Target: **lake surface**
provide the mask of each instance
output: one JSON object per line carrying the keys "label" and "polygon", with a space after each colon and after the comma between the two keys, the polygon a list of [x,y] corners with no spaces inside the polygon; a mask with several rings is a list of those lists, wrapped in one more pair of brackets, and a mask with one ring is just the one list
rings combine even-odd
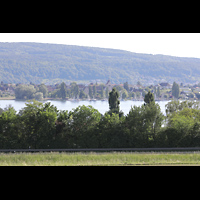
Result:
{"label": "lake surface", "polygon": [[[51,102],[52,105],[56,106],[58,110],[66,110],[70,111],[74,108],[79,107],[77,106],[83,105],[87,106],[90,105],[94,107],[96,109],[102,114],[109,110],[109,106],[108,101],[61,101],[53,100],[50,100],[46,101],[40,101],[44,103],[47,102]],[[9,105],[12,105],[17,112],[26,106],[25,103],[27,103],[26,101],[12,100],[0,100],[0,108],[4,108]],[[126,116],[128,114],[132,106],[137,105],[135,106],[140,106],[145,102],[143,101],[134,101],[128,100],[130,101],[120,101],[120,110],[122,110]],[[170,101],[156,101],[160,106],[162,112],[165,114],[165,105]]]}

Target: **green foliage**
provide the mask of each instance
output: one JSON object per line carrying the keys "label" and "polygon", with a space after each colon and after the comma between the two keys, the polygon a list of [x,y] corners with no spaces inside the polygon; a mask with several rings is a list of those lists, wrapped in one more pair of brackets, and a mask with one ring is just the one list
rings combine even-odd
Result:
{"label": "green foliage", "polygon": [[39,92],[41,92],[42,93],[44,98],[46,98],[48,93],[48,89],[47,88],[44,84],[40,84],[39,87]]}
{"label": "green foliage", "polygon": [[51,139],[52,139],[54,134],[55,134],[55,123],[57,116],[57,108],[52,105],[49,103],[42,104],[42,103],[35,101],[31,102],[33,103],[27,103],[25,108],[22,109],[19,113],[21,124],[21,129],[22,139],[26,148],[39,148],[43,147],[44,148],[48,148],[50,147]]}
{"label": "green foliage", "polygon": [[136,93],[135,92],[131,92],[130,94],[129,92],[129,97],[137,98],[136,97]]}
{"label": "green foliage", "polygon": [[167,125],[168,129],[166,131],[170,147],[171,146],[179,147],[198,146],[200,143],[200,122],[199,124],[200,117],[199,102],[195,102],[185,101],[181,102],[177,101],[172,101],[167,104],[166,107],[167,121]]}
{"label": "green foliage", "polygon": [[128,143],[129,145],[128,135],[125,135],[123,129],[124,125],[123,124],[123,118],[121,118],[120,119],[119,114],[114,113],[110,114],[109,113],[105,113],[105,114],[101,119],[97,127],[99,132],[99,147],[102,148],[112,148],[127,147]]}
{"label": "green foliage", "polygon": [[105,86],[101,85],[101,93],[100,91],[101,98],[104,98],[104,89],[103,91],[104,87]]}
{"label": "green foliage", "polygon": [[183,110],[176,112],[178,113],[173,113],[173,115],[169,118],[168,125],[172,130],[174,130],[173,140],[173,145],[177,147],[186,147],[195,145],[195,146],[199,144],[200,138],[200,132],[199,128],[200,128],[199,120],[200,112],[196,112],[196,110],[187,108],[184,108]]}
{"label": "green foliage", "polygon": [[42,92],[38,92],[34,94],[33,97],[34,99],[41,100],[43,99],[43,93]]}
{"label": "green foliage", "polygon": [[154,97],[153,92],[152,94],[149,90],[148,92],[145,96],[144,99],[145,105],[147,104],[151,104],[149,103],[153,102],[155,103]]}
{"label": "green foliage", "polygon": [[19,131],[18,133],[18,128],[20,124],[19,125],[19,121],[17,117],[16,112],[13,107],[10,107],[0,115],[0,148],[6,148],[8,147],[13,148],[17,148],[19,147],[18,144],[20,136]]}
{"label": "green foliage", "polygon": [[106,95],[105,93],[107,99],[109,96],[109,91],[107,86],[106,88],[106,93],[105,91]]}
{"label": "green foliage", "polygon": [[115,87],[114,87],[110,93],[109,94],[109,105],[110,113],[114,113],[119,114],[119,107],[120,101],[118,100],[119,96],[119,94]]}
{"label": "green foliage", "polygon": [[122,99],[124,99],[128,98],[128,94],[127,90],[124,89],[122,95]]}
{"label": "green foliage", "polygon": [[91,85],[89,87],[89,96],[92,100],[93,96],[93,91]]}
{"label": "green foliage", "polygon": [[172,88],[172,95],[176,98],[178,99],[180,92],[179,85],[175,82],[174,81]]}
{"label": "green foliage", "polygon": [[65,82],[61,83],[60,91],[60,95],[62,99],[65,99],[67,94],[66,84],[64,83]]}
{"label": "green foliage", "polygon": [[96,87],[96,85],[93,85],[93,98],[95,98],[97,94]]}
{"label": "green foliage", "polygon": [[85,148],[98,147],[97,137],[97,133],[95,130],[96,126],[100,120],[101,116],[101,115],[98,110],[95,109],[91,106],[87,106],[87,107],[83,105],[84,106],[80,106],[75,109],[70,113],[70,117],[68,117],[67,130],[68,128],[68,134],[70,134],[70,144],[72,148]]}
{"label": "green foliage", "polygon": [[31,99],[42,100],[44,96],[45,98],[47,95],[48,90],[47,89],[45,85],[41,84],[40,86],[39,84],[39,90],[38,90],[33,86],[35,85],[18,85],[15,90],[15,95],[16,99],[23,100],[27,100]]}
{"label": "green foliage", "polygon": [[33,85],[20,85],[15,89],[15,93],[16,99],[22,99],[20,100],[25,99],[33,99],[34,97],[35,92],[36,94],[36,90]]}
{"label": "green foliage", "polygon": [[157,97],[161,96],[160,95],[160,87],[158,87],[156,93]]}
{"label": "green foliage", "polygon": [[26,106],[17,113],[13,107],[9,106],[5,109],[1,109],[0,120],[0,148],[88,148],[113,148],[144,147],[195,147],[200,145],[200,106],[198,102],[182,101],[184,102],[174,101],[169,102],[166,106],[166,116],[163,115],[159,106],[153,99],[150,93],[146,98],[146,103],[138,107],[136,106],[132,107],[126,116],[119,112],[118,93],[115,88],[110,93],[110,110],[103,115],[91,106],[80,106],[70,111],[58,111],[57,108],[49,103],[42,103],[35,101],[26,103]]}
{"label": "green foliage", "polygon": [[48,82],[60,81],[92,80],[99,79],[106,82],[109,78],[112,83],[123,83],[127,81],[134,84],[139,83],[146,83],[147,79],[154,79],[158,84],[163,78],[168,82],[172,80],[183,82],[192,82],[199,81],[200,67],[200,59],[194,58],[182,58],[169,56],[159,55],[141,54],[120,50],[100,48],[75,46],[71,45],[50,44],[38,43],[0,43],[0,61],[1,81],[15,83],[40,83],[44,80]]}
{"label": "green foliage", "polygon": [[79,92],[79,88],[76,82],[74,82],[70,84],[71,89],[72,97],[76,99],[78,98],[80,90]]}
{"label": "green foliage", "polygon": [[82,99],[86,99],[88,97],[84,92],[82,89],[79,94],[79,98]]}
{"label": "green foliage", "polygon": [[168,102],[165,106],[166,108],[166,112],[167,116],[169,114],[175,113],[174,112],[183,110],[185,108],[189,108],[198,109],[196,110],[200,109],[200,104],[199,102],[191,101],[181,101],[183,102],[177,101],[172,101]]}
{"label": "green foliage", "polygon": [[155,102],[150,102],[149,104],[143,105],[140,107],[135,107],[137,106],[132,107],[129,113],[126,117],[126,124],[130,131],[131,137],[133,139],[131,139],[135,147],[147,147],[149,144],[150,148],[153,144],[151,144],[156,142],[156,138],[160,131],[164,118],[164,116],[161,111],[159,105],[154,103]]}
{"label": "green foliage", "polygon": [[119,92],[123,90],[124,88],[122,86],[118,85],[117,84],[114,88]]}

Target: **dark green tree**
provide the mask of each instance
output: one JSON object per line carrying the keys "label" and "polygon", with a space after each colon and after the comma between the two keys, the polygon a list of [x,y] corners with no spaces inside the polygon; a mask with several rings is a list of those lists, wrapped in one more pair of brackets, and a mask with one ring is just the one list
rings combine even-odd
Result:
{"label": "dark green tree", "polygon": [[106,92],[105,93],[107,99],[109,96],[109,91],[107,86],[106,88]]}
{"label": "dark green tree", "polygon": [[46,98],[48,93],[48,91],[47,87],[43,84],[42,84],[40,85],[39,86],[39,92],[42,92],[43,93],[43,97]]}
{"label": "dark green tree", "polygon": [[87,97],[87,96],[83,90],[80,90],[79,98],[82,99],[88,98]]}
{"label": "dark green tree", "polygon": [[5,109],[0,116],[0,148],[19,148],[20,143],[19,141],[20,135],[18,127],[22,125],[20,123],[18,120],[15,109],[12,107],[8,107],[10,108]]}
{"label": "dark green tree", "polygon": [[22,141],[25,145],[23,148],[28,148],[29,146],[32,148],[46,148],[51,147],[50,145],[52,142],[53,135],[55,135],[56,130],[55,126],[55,122],[57,117],[57,112],[58,112],[57,108],[49,103],[49,102],[44,104],[36,101],[31,102],[33,103],[26,103],[26,107],[25,107],[19,112],[20,122],[21,129],[20,129]]}
{"label": "dark green tree", "polygon": [[93,91],[91,85],[89,87],[89,96],[91,100],[93,97]]}
{"label": "dark green tree", "polygon": [[175,82],[174,81],[172,88],[172,95],[177,99],[178,99],[180,92],[179,85]]}
{"label": "dark green tree", "polygon": [[97,94],[96,87],[96,85],[94,85],[93,88],[93,98],[95,98]]}
{"label": "dark green tree", "polygon": [[145,106],[143,105],[141,106],[132,106],[130,110],[128,115],[127,113],[126,120],[126,126],[130,132],[130,141],[132,145],[132,147],[143,147],[147,146],[148,139],[148,135],[146,134],[145,127],[146,124],[144,123],[145,119]]}
{"label": "dark green tree", "polygon": [[160,96],[160,87],[158,87],[157,90],[156,94],[158,99]]}
{"label": "dark green tree", "polygon": [[118,98],[119,98],[119,94],[115,87],[114,87],[110,93],[109,94],[109,107],[110,111],[109,112],[110,114],[113,113],[119,114],[119,108],[120,110],[119,106],[120,102]]}
{"label": "dark green tree", "polygon": [[112,113],[112,115],[108,114],[110,113],[105,113],[102,117],[99,123],[98,122],[97,130],[99,133],[99,148],[122,148],[129,147],[127,143],[130,141],[128,137],[126,136],[129,136],[122,133],[124,133],[123,128],[123,118],[120,118],[118,114]]}
{"label": "dark green tree", "polygon": [[153,92],[152,94],[149,90],[148,92],[145,96],[144,99],[144,103],[145,101],[144,105],[149,104],[152,102],[156,103],[155,102],[154,97]]}
{"label": "dark green tree", "polygon": [[155,102],[151,102],[148,104],[139,106],[139,107],[135,106],[131,108],[131,109],[126,117],[125,124],[126,122],[126,126],[130,131],[130,138],[133,147],[152,147],[155,143],[157,139],[157,136],[159,133],[163,124],[164,116],[162,113],[159,105],[154,103]]}
{"label": "dark green tree", "polygon": [[62,81],[60,91],[60,95],[62,99],[65,99],[67,94],[66,84],[63,82]]}
{"label": "dark green tree", "polygon": [[101,93],[100,91],[101,98],[104,98],[104,89],[103,91],[104,87],[105,86],[101,85]]}
{"label": "dark green tree", "polygon": [[97,134],[96,126],[99,122],[101,118],[101,113],[90,105],[88,106],[83,105],[73,109],[70,113],[70,118],[67,120],[68,122],[66,126],[66,131],[68,127],[68,131],[69,129],[68,135],[70,136],[70,140],[68,141],[69,147],[78,148],[87,148],[98,147]]}
{"label": "dark green tree", "polygon": [[76,99],[79,97],[79,91],[80,93],[79,88],[76,82],[74,82],[70,84],[72,96],[73,97]]}

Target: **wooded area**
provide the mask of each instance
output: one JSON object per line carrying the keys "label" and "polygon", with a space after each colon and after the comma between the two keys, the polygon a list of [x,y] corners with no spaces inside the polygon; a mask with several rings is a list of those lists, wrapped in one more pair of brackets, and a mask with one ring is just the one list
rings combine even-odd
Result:
{"label": "wooded area", "polygon": [[53,85],[37,84],[29,83],[31,84],[6,84],[2,82],[0,84],[0,99],[32,100],[30,99],[43,100],[51,99],[62,100],[94,100],[92,101],[100,100],[104,101],[108,99],[108,95],[111,90],[115,87],[119,94],[119,99],[126,100],[144,100],[145,95],[147,94],[149,90],[154,94],[156,100],[170,100],[174,99],[185,100],[200,100],[200,84],[191,84],[185,85],[174,82],[173,85],[168,83],[162,83],[155,85],[146,86],[142,86],[140,82],[136,85],[132,85],[127,82],[120,84],[113,84],[108,80],[106,84],[102,83],[78,84],[75,82],[71,82],[68,86],[63,82],[60,84]]}
{"label": "wooded area", "polygon": [[174,101],[169,102],[166,106],[166,116],[163,115],[158,104],[155,103],[154,96],[150,91],[145,96],[143,105],[138,107],[132,107],[126,117],[120,109],[120,104],[115,87],[109,94],[109,100],[110,110],[103,115],[91,106],[80,106],[70,111],[61,111],[49,103],[42,103],[35,101],[27,103],[26,106],[17,113],[12,107],[5,108],[0,110],[0,149],[13,148],[14,149],[41,148],[129,148],[156,147],[196,147],[200,145],[200,106],[198,102],[182,101],[184,102]]}
{"label": "wooded area", "polygon": [[163,81],[171,83],[174,81],[181,83],[195,83],[196,81],[200,81],[200,59],[196,58],[185,58],[161,55],[156,55],[135,53],[122,50],[88,47],[83,47],[79,46],[55,44],[33,43],[25,43],[0,43],[0,81],[7,83],[29,83],[31,82],[36,84],[43,83],[53,84],[69,81],[83,81],[100,80],[103,82],[110,81],[117,84],[127,82],[131,84],[136,84],[138,80],[144,85],[156,84]]}

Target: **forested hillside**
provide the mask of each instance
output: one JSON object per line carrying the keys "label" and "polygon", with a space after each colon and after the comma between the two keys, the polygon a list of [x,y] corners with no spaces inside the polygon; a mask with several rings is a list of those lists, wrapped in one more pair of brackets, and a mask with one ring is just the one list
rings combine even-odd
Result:
{"label": "forested hillside", "polygon": [[127,81],[130,83],[135,83],[139,81],[143,84],[158,83],[163,80],[170,82],[176,81],[186,83],[200,81],[200,59],[194,58],[184,58],[160,55],[143,54],[128,52],[129,51],[111,49],[88,47],[55,44],[33,43],[0,43],[0,81],[7,83],[27,83],[31,82],[36,83],[47,82],[49,83],[57,81],[87,81],[100,79],[101,81],[105,82],[110,79],[112,83],[123,83]]}

